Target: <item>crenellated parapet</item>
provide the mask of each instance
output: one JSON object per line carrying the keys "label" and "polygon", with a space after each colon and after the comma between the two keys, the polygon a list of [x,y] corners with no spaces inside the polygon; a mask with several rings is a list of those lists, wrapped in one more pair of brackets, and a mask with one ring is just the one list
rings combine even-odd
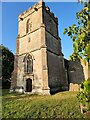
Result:
{"label": "crenellated parapet", "polygon": [[44,7],[45,7],[45,3],[40,1],[36,4],[35,4],[31,7],[26,10],[18,16],[18,21],[22,20],[29,15],[36,11],[39,11],[37,10],[43,6]]}
{"label": "crenellated parapet", "polygon": [[18,21],[21,21],[29,15],[36,11],[38,11],[39,8],[43,7],[44,9],[45,11],[46,9],[46,13],[47,11],[49,15],[57,22],[58,22],[58,19],[55,15],[54,17],[54,13],[49,10],[51,9],[47,6],[45,6],[45,2],[44,2],[40,0],[37,4],[35,4],[31,7],[26,10],[18,16]]}
{"label": "crenellated parapet", "polygon": [[47,11],[48,13],[52,18],[53,19],[58,23],[58,18],[53,14],[55,13],[51,12],[49,7],[47,6],[45,6],[46,13]]}

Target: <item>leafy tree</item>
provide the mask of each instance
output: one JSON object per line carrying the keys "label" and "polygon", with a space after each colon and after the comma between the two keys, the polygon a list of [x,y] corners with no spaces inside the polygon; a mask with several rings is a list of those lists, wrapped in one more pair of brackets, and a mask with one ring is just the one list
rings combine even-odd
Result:
{"label": "leafy tree", "polygon": [[12,52],[7,48],[2,45],[0,45],[0,54],[1,52],[0,57],[0,64],[1,62],[3,63],[1,64],[0,65],[0,68],[2,68],[2,78],[1,76],[0,74],[0,79],[2,79],[2,88],[9,88],[10,86],[10,82],[11,74],[13,70],[14,64],[14,56]]}
{"label": "leafy tree", "polygon": [[65,28],[64,30],[64,34],[66,34],[71,37],[72,41],[73,41],[73,45],[74,51],[72,55],[70,57],[71,60],[75,60],[78,56],[78,58],[83,58],[89,62],[90,60],[90,1],[85,2],[81,3],[84,5],[83,9],[79,12],[76,13],[76,18],[78,22],[76,26],[76,24],[74,24],[68,28]]}
{"label": "leafy tree", "polygon": [[[88,80],[85,80],[81,83],[80,90],[77,95],[77,97],[80,103],[81,107],[81,113],[83,113],[83,110],[88,111],[90,110],[90,78],[86,79]],[[84,108],[84,110],[82,106],[86,107]]]}

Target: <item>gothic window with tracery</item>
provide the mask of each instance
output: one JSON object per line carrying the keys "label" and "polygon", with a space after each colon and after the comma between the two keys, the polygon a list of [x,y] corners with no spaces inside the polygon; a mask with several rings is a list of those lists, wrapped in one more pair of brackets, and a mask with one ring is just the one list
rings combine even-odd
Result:
{"label": "gothic window with tracery", "polygon": [[26,33],[29,33],[32,29],[32,21],[31,23],[30,19],[28,19],[26,25]]}
{"label": "gothic window with tracery", "polygon": [[24,57],[24,62],[23,60],[24,64],[24,72],[27,73],[31,74],[33,71],[33,60],[31,55],[29,54]]}

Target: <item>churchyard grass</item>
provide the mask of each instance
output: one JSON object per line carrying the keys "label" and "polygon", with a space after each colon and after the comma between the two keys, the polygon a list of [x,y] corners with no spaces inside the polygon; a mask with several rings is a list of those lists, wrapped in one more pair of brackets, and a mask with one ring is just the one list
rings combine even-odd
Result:
{"label": "churchyard grass", "polygon": [[77,94],[77,92],[73,92],[65,91],[67,92],[62,92],[52,95],[38,95],[22,94],[10,93],[9,94],[7,90],[3,90],[2,95],[2,117],[5,118],[81,118],[81,119],[87,116],[81,114],[80,109],[80,105],[78,100],[76,96]]}

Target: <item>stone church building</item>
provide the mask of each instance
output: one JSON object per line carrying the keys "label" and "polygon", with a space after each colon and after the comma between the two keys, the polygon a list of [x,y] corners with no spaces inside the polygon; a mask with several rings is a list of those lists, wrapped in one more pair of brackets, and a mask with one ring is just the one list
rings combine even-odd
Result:
{"label": "stone church building", "polygon": [[[81,83],[84,78],[85,78],[83,70],[83,66],[79,63],[82,63],[79,61],[75,63],[66,61],[63,56],[61,44],[61,40],[58,34],[58,18],[51,12],[49,7],[46,7],[44,2],[41,0],[36,4],[34,5],[26,11],[19,15],[18,20],[18,30],[17,45],[15,58],[14,65],[14,70],[12,76],[11,88],[19,87],[23,88],[25,92],[37,93],[42,94],[48,94],[59,91],[72,89],[71,90],[77,89],[78,87],[77,85]],[[85,67],[85,72],[89,69]],[[75,87],[72,87],[72,83],[73,85]]]}

